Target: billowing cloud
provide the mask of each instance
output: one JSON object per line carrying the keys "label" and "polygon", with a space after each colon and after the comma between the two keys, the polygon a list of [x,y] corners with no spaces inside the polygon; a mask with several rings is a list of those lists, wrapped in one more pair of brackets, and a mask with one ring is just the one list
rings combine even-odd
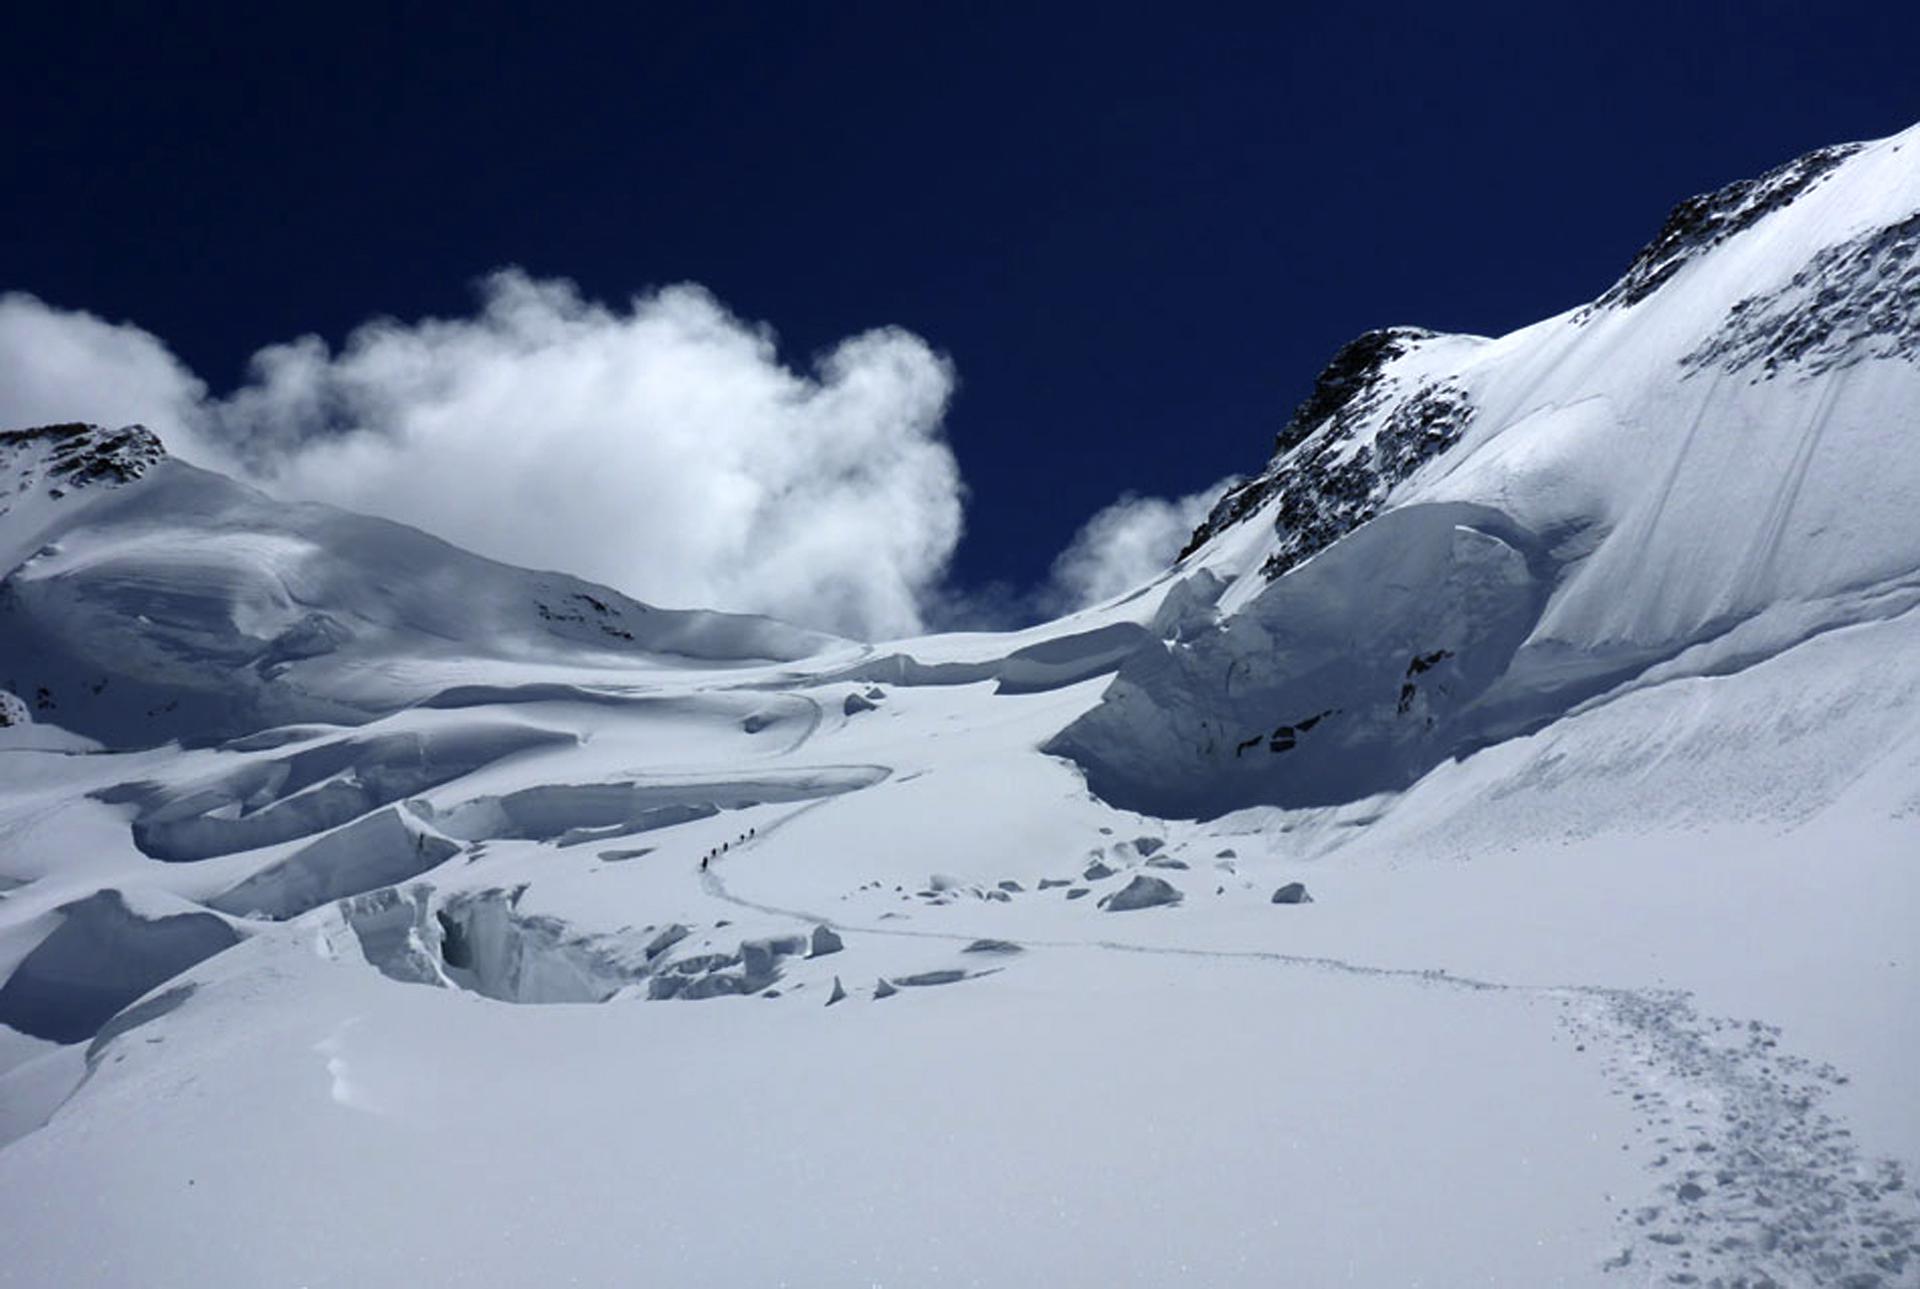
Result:
{"label": "billowing cloud", "polygon": [[613,307],[584,298],[572,284],[505,269],[482,280],[476,312],[463,318],[367,322],[336,351],[314,335],[259,350],[244,386],[218,399],[150,332],[16,293],[0,296],[0,427],[68,420],[149,424],[184,458],[236,474],[284,497],[320,500],[410,523],[498,560],[584,575],[656,604],[754,611],[863,638],[911,634],[928,623],[1007,625],[1114,597],[1163,570],[1226,484],[1174,501],[1128,495],[1092,517],[1037,590],[950,587],[943,579],[962,528],[963,483],[941,424],[955,382],[950,363],[910,332],[883,328],[848,339],[800,372],[782,362],[771,331],[739,320],[699,286],[672,286]]}
{"label": "billowing cloud", "polygon": [[206,396],[206,389],[155,336],[131,324],[114,324],[90,313],[53,307],[27,293],[0,294],[0,429],[78,420],[113,425],[144,423],[171,439],[180,436]]}
{"label": "billowing cloud", "polygon": [[634,299],[622,311],[584,300],[571,285],[504,271],[485,280],[480,312],[468,319],[367,323],[334,355],[312,337],[256,354],[250,384],[214,409],[214,432],[280,493],[329,501],[415,523],[485,555],[589,576],[656,603],[754,610],[860,635],[915,630],[919,594],[941,576],[961,530],[959,470],[939,428],[953,382],[949,365],[912,334],[875,330],[842,343],[805,376],[781,365],[771,332],[743,324],[700,288],[677,287]]}
{"label": "billowing cloud", "polygon": [[1193,530],[1234,481],[1230,476],[1199,492],[1172,500],[1127,494],[1093,515],[1053,564],[1045,608],[1057,612],[1089,606],[1126,592],[1170,567]]}
{"label": "billowing cloud", "polygon": [[368,322],[335,353],[314,336],[260,350],[244,388],[216,401],[146,332],[7,296],[0,362],[28,373],[24,397],[0,393],[0,414],[9,424],[61,418],[148,422],[189,458],[233,465],[278,495],[321,500],[415,524],[484,555],[597,579],[656,604],[758,611],[859,636],[915,631],[921,597],[941,579],[961,529],[961,481],[940,425],[954,382],[949,363],[911,333],[883,328],[846,340],[801,374],[782,364],[770,331],[743,323],[697,286],[672,287],[613,308],[583,298],[573,285],[506,269],[483,280],[478,312],[467,318]]}

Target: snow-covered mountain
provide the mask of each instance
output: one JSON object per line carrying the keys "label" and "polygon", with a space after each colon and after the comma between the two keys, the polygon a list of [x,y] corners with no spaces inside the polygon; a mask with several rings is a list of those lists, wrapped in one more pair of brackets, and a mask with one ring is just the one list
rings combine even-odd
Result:
{"label": "snow-covered mountain", "polygon": [[14,482],[0,508],[0,621],[5,631],[0,684],[54,722],[119,746],[230,735],[308,719],[355,723],[411,703],[466,673],[492,680],[538,666],[591,666],[597,659],[647,656],[665,665],[704,666],[805,657],[837,641],[763,618],[649,607],[603,587],[561,574],[533,573],[485,560],[408,527],[315,504],[290,504],[167,456],[156,437],[138,425],[114,431],[76,424],[0,433],[0,473]]}
{"label": "snow-covered mountain", "polygon": [[1920,298],[1920,127],[1882,142],[1827,149],[1677,207],[1652,243],[1594,303],[1496,340],[1393,327],[1337,353],[1256,474],[1223,499],[1172,570],[1114,602],[1023,632],[852,645],[754,618],[652,609],[585,582],[494,565],[400,525],[276,500],[170,458],[145,431],[64,426],[0,436],[0,1141],[0,1284],[1273,1284],[1920,1284],[1920,1100],[1911,1091],[1920,1030]]}
{"label": "snow-covered mountain", "polygon": [[1222,498],[1185,555],[1209,589],[1223,576],[1217,625],[1178,649],[1141,654],[1102,703],[1056,741],[1106,799],[1160,812],[1203,815],[1252,804],[1329,804],[1406,786],[1444,760],[1525,733],[1650,684],[1743,671],[1837,627],[1896,619],[1920,599],[1920,452],[1915,446],[1920,370],[1920,132],[1874,144],[1821,149],[1756,179],[1681,203],[1621,280],[1592,304],[1496,340],[1397,328],[1365,334],[1337,354],[1283,432],[1269,466]]}

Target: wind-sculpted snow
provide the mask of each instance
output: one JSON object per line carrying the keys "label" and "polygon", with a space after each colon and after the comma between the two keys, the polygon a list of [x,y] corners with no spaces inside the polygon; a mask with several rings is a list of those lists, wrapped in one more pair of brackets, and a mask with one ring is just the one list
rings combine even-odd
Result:
{"label": "wind-sculpted snow", "polygon": [[232,481],[168,458],[134,472],[118,486],[0,516],[0,682],[45,693],[61,724],[120,746],[245,734],[268,725],[312,721],[359,723],[447,687],[435,682],[432,663],[471,659],[618,665],[676,659],[718,666],[800,659],[837,643],[831,637],[751,616],[654,608],[573,577],[515,569],[477,557],[402,525],[308,504],[286,505]]}
{"label": "wind-sculpted snow", "polygon": [[1044,748],[1077,762],[1102,799],[1151,814],[1209,817],[1252,804],[1310,805],[1345,801],[1404,786],[1474,736],[1473,703],[1502,672],[1537,618],[1547,586],[1533,565],[1533,539],[1495,512],[1468,505],[1404,507],[1366,525],[1263,592],[1213,633],[1129,660],[1099,704]]}
{"label": "wind-sculpted snow", "polygon": [[1126,658],[1153,642],[1153,632],[1137,623],[1125,620],[1104,623],[1082,631],[1064,632],[1008,650],[1002,641],[993,641],[976,650],[966,651],[977,656],[924,661],[908,651],[891,651],[823,675],[820,679],[870,681],[906,686],[963,685],[994,681],[1000,693],[1034,693],[1057,689],[1114,672]]}
{"label": "wind-sculpted snow", "polygon": [[783,771],[750,777],[710,779],[694,777],[619,782],[542,784],[495,796],[480,796],[437,808],[420,807],[434,828],[450,837],[466,839],[528,839],[569,846],[645,832],[763,803],[815,800],[872,786],[887,777],[887,769],[876,766],[851,766]]}
{"label": "wind-sculpted snow", "polygon": [[430,830],[407,806],[392,806],[364,816],[308,844],[209,900],[210,907],[239,916],[284,919],[302,914],[325,903],[399,883],[429,871],[460,851],[460,844]]}
{"label": "wind-sculpted snow", "polygon": [[164,861],[193,861],[310,836],[358,818],[377,808],[461,777],[507,756],[540,748],[573,745],[577,740],[571,733],[508,721],[478,719],[436,730],[338,735],[282,757],[236,757],[232,768],[189,785],[132,782],[100,793],[104,801],[134,803],[133,839],[144,853]]}
{"label": "wind-sculpted snow", "polygon": [[[0,1284],[1006,1283],[1908,1285],[1920,1271],[1915,819],[1920,817],[1920,469],[1910,315],[1920,129],[1685,206],[1610,303],[1490,340],[1392,328],[1342,350],[1281,434],[1267,469],[1222,501],[1176,569],[1070,617],[1025,629],[852,645],[753,620],[658,612],[570,579],[489,565],[398,528],[266,500],[175,462],[50,485],[45,442],[30,449],[0,528],[0,689],[12,694],[0,760]],[[666,1167],[671,1201],[606,1207]],[[539,1177],[537,1187],[423,1185],[423,1178]]]}
{"label": "wind-sculpted snow", "polygon": [[26,1033],[67,1044],[92,1037],[115,1013],[170,978],[238,942],[239,936],[220,918],[198,911],[147,916],[130,909],[119,891],[104,890],[59,908],[60,924],[23,959],[0,986],[0,1022]]}

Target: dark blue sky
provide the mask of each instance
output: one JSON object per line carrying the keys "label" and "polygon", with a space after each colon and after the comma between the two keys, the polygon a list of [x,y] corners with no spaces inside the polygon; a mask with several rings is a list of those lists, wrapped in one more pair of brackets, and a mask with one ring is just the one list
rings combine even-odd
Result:
{"label": "dark blue sky", "polygon": [[1657,5],[1359,6],[1344,16],[1269,6],[622,5],[605,21],[565,8],[188,6],[10,6],[0,25],[7,109],[0,133],[0,285],[145,325],[220,390],[258,345],[313,330],[335,341],[367,316],[465,313],[477,273],[512,262],[616,301],[650,285],[698,280],[745,317],[775,324],[790,362],[878,323],[908,326],[954,357],[963,383],[948,428],[972,493],[958,582],[1031,584],[1089,514],[1124,490],[1180,493],[1259,464],[1271,436],[1334,348],[1364,328],[1400,322],[1494,334],[1585,300],[1609,283],[1675,200],[1830,142],[1888,134],[1920,118],[1920,6],[1670,2]]}

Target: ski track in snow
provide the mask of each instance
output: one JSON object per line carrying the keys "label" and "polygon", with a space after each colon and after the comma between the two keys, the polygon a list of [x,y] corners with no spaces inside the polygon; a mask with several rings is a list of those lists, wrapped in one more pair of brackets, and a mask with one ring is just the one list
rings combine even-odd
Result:
{"label": "ski track in snow", "polygon": [[[181,1005],[201,984],[143,984],[176,959],[145,947],[185,928],[192,951],[224,949],[230,923],[180,903],[297,918],[317,909],[384,975],[525,1003],[628,999],[690,928],[575,936],[562,917],[514,911],[543,859],[575,844],[612,842],[608,863],[679,847],[643,834],[753,806],[770,818],[698,871],[714,902],[848,935],[1077,954],[1189,960],[1207,977],[1244,963],[1509,999],[1587,1061],[1595,1082],[1553,1090],[1630,1105],[1621,1157],[1646,1169],[1637,1204],[1555,1215],[1618,1228],[1584,1271],[1644,1285],[1920,1287],[1920,1208],[1901,1164],[1865,1153],[1826,1105],[1845,1073],[1782,1050],[1777,1026],[1703,1015],[1681,989],[1504,980],[1268,950],[996,935],[991,911],[979,933],[844,921],[734,893],[726,863],[801,817],[892,774],[884,766],[741,769],[833,742],[847,717],[795,687],[998,683],[994,692],[1036,692],[1114,671],[1102,698],[1048,744],[1003,739],[995,753],[1066,749],[1085,771],[1103,766],[1144,815],[1217,818],[1237,807],[1353,805],[1500,742],[1543,735],[1487,777],[1437,784],[1429,807],[1496,835],[1532,810],[1565,811],[1568,836],[1595,838],[1610,818],[1691,823],[1694,796],[1798,819],[1827,796],[1914,818],[1912,734],[1889,726],[1920,692],[1907,595],[1920,562],[1910,502],[1920,483],[1911,433],[1920,363],[1910,319],[1920,205],[1918,126],[1893,140],[1823,151],[1685,203],[1620,282],[1591,306],[1494,339],[1374,332],[1336,354],[1266,465],[1228,496],[1267,498],[1224,517],[1175,569],[1121,598],[1020,636],[857,645],[749,616],[657,609],[569,577],[496,565],[388,521],[283,503],[172,459],[149,432],[65,426],[0,437],[0,469],[22,481],[0,508],[8,686],[73,733],[9,734],[0,852],[38,847],[71,866],[75,885],[6,898],[8,982],[31,1005],[96,986],[130,1003],[94,1037],[101,1046]],[[1754,959],[1748,1009],[1786,1018],[1887,978],[1771,952]],[[1343,704],[1353,725],[1335,756],[1218,761],[1215,740],[1281,727]],[[400,1119],[374,1057],[355,1057],[347,1020],[313,1044],[333,1105]],[[781,934],[680,961],[762,998],[803,937]],[[1825,902],[1827,944],[1870,911],[1869,945],[1900,945],[1909,885],[1887,882]],[[546,740],[546,702],[635,716],[597,754],[577,750],[620,719],[556,722],[564,772],[534,781],[506,762]],[[1455,725],[1402,726],[1416,662],[1440,647],[1460,679]],[[85,762],[48,770],[47,753],[159,747],[172,738],[184,776],[145,756],[114,784]],[[134,850],[179,865],[130,904],[143,880],[93,837],[131,803]],[[72,1210],[131,1237],[155,1193],[88,1188]],[[449,900],[436,896],[428,835],[491,863]],[[898,809],[979,809],[999,785],[976,766],[951,794],[910,797]],[[150,1162],[112,1142],[82,1150],[80,1166],[130,1172]],[[929,699],[921,738],[941,738],[979,709]],[[1850,1049],[1883,1090],[1913,1053]],[[1446,1220],[1448,1195],[1406,1205],[1373,1220]],[[1399,477],[1379,464],[1435,437],[1439,456]],[[1149,627],[1177,667],[1127,667]],[[877,991],[990,974],[947,969],[881,980]],[[1399,1036],[1359,1032],[1360,1057],[1392,1062]],[[58,866],[39,859],[0,879],[0,896]],[[1205,808],[1161,808],[1152,797],[1183,782]],[[1898,867],[1909,847],[1875,837],[1872,861]],[[1497,1257],[1527,1240],[1503,1209]],[[1556,968],[1591,982],[1637,967]],[[1886,1008],[1849,1011],[1848,1026],[1884,1023]],[[849,749],[884,749],[865,720]],[[1755,673],[1716,700],[1712,679]],[[1489,1068],[1516,1055],[1475,1043]],[[1403,1160],[1423,1143],[1380,1137]],[[896,784],[936,772],[932,754]],[[1658,933],[1694,937],[1690,918]]]}
{"label": "ski track in snow", "polygon": [[1830,414],[1841,389],[1837,383],[1828,383],[1821,389],[1805,428],[1795,446],[1794,457],[1777,492],[1771,501],[1761,540],[1757,544],[1744,581],[1749,591],[1762,585],[1778,564],[1788,528],[1818,449],[1830,423]]}
{"label": "ski track in snow", "polygon": [[1847,1129],[1820,1108],[1830,1088],[1848,1081],[1837,1069],[1778,1050],[1779,1029],[1759,1022],[1700,1017],[1686,991],[1582,985],[1534,985],[1484,980],[1441,970],[1373,966],[1336,958],[1275,952],[1146,945],[1114,940],[1024,939],[845,922],[826,915],[757,902],[731,892],[717,870],[720,864],[764,840],[806,812],[832,804],[827,797],[784,815],[699,874],[706,894],[745,910],[827,926],[843,933],[968,943],[989,937],[1024,947],[1276,964],[1433,987],[1508,993],[1559,1001],[1558,1019],[1583,1051],[1592,1043],[1617,1096],[1632,1097],[1658,1180],[1649,1202],[1619,1210],[1624,1244],[1603,1268],[1644,1284],[1698,1285],[1721,1289],[1824,1285],[1860,1289],[1920,1284],[1920,1206],[1899,1162],[1864,1157]]}

